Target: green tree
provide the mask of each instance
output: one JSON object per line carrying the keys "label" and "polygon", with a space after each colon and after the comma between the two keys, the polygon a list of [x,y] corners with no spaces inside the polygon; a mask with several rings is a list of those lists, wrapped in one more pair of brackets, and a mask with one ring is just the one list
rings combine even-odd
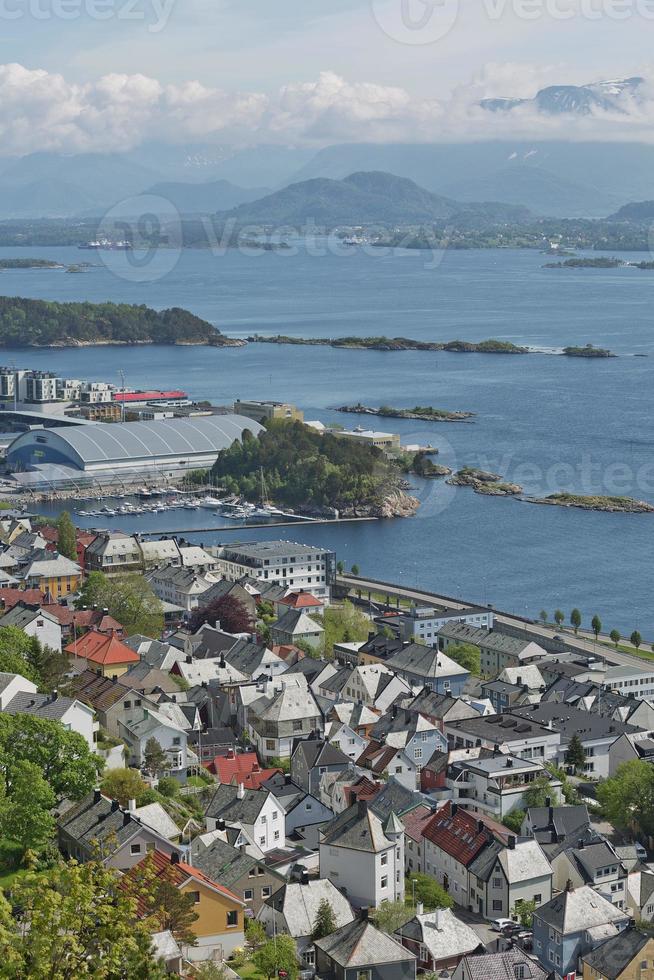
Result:
{"label": "green tree", "polygon": [[156,923],[159,930],[170,930],[179,942],[192,946],[197,945],[197,937],[192,927],[198,918],[192,893],[183,893],[176,882],[175,867],[170,863],[162,870],[155,866],[152,854],[148,854],[139,864],[132,868],[130,872],[124,879],[124,884],[127,894],[138,901],[141,914],[151,919]]}
{"label": "green tree", "polygon": [[551,785],[549,779],[545,776],[541,776],[530,784],[529,788],[524,795],[524,799],[526,807],[539,807],[545,805],[545,801],[551,794]]}
{"label": "green tree", "polygon": [[516,835],[520,833],[522,825],[525,815],[525,811],[522,809],[514,809],[503,817],[503,824]]}
{"label": "green tree", "polygon": [[292,937],[284,934],[278,934],[275,939],[269,941],[255,952],[252,959],[258,971],[270,980],[277,975],[280,970],[285,971],[292,980],[294,979],[298,971],[296,944]]}
{"label": "green tree", "polygon": [[515,906],[512,912],[513,916],[517,917],[521,925],[526,929],[531,929],[533,922],[533,914],[536,908],[536,902],[533,900],[522,900],[516,902]]}
{"label": "green tree", "polygon": [[473,676],[479,677],[481,673],[480,649],[472,644],[464,643],[458,643],[447,648],[446,652],[446,656],[453,660],[461,666],[468,670]]}
{"label": "green tree", "polygon": [[0,767],[4,772],[8,795],[11,795],[19,763],[26,761],[34,764],[58,798],[66,796],[78,800],[92,789],[103,766],[102,760],[90,750],[86,741],[80,734],[66,730],[60,722],[25,714],[11,715],[2,712],[0,716]]}
{"label": "green tree", "polygon": [[339,575],[343,575],[345,570],[344,562],[340,559],[337,563],[336,568],[337,572]]}
{"label": "green tree", "polygon": [[392,934],[403,925],[412,917],[413,913],[402,901],[392,901],[384,900],[380,904],[371,914],[375,925],[382,931],[388,934]]}
{"label": "green tree", "polygon": [[158,780],[157,789],[160,794],[168,798],[177,798],[180,794],[180,783],[173,777],[162,777]]}
{"label": "green tree", "polygon": [[55,826],[54,819],[50,812],[55,803],[55,797],[49,785],[43,777],[39,768],[33,763],[21,761],[14,768],[11,793],[0,800],[0,836],[16,842],[20,845],[24,853],[28,850],[39,854],[53,837]]}
{"label": "green tree", "polygon": [[368,638],[370,627],[370,621],[361,610],[346,600],[341,607],[332,605],[325,609],[324,613],[314,618],[323,626],[324,634],[323,638],[324,652],[328,657],[333,654],[334,643],[363,641]]}
{"label": "green tree", "polygon": [[596,642],[602,629],[602,622],[599,616],[595,614],[592,619],[591,624],[591,628],[595,636]]}
{"label": "green tree", "polygon": [[546,624],[548,620],[548,613],[546,610],[542,609],[540,612],[539,617],[543,624]]}
{"label": "green tree", "polygon": [[139,806],[142,795],[149,789],[148,784],[142,779],[138,770],[131,768],[114,768],[106,771],[101,784],[101,791],[107,798],[118,801],[123,807],[127,806],[130,799],[134,799]]}
{"label": "green tree", "polygon": [[245,917],[245,930],[246,940],[251,949],[255,951],[265,944],[267,940],[264,924],[257,920]]}
{"label": "green tree", "polygon": [[107,608],[111,616],[121,624],[128,635],[137,633],[156,638],[160,638],[164,624],[162,603],[153,591],[147,580],[140,573],[126,573],[108,577],[99,572],[91,572],[85,581],[76,604],[78,609],[95,605],[101,608]]}
{"label": "green tree", "polygon": [[581,625],[582,619],[580,611],[575,607],[570,614],[570,622],[576,635]]}
{"label": "green tree", "polygon": [[634,630],[630,636],[630,643],[638,650],[642,642],[642,636],[638,630]]}
{"label": "green tree", "polygon": [[119,873],[93,861],[79,865],[73,862],[57,864],[49,871],[23,876],[12,885],[12,902],[15,912],[14,929],[3,946],[0,975],[19,980],[109,980],[165,980],[165,969],[153,959],[150,926],[135,915],[135,903],[121,890]]}
{"label": "green tree", "polygon": [[30,638],[18,628],[13,626],[0,627],[0,672],[17,673],[36,684],[40,686],[42,681],[40,673],[30,661],[31,643]]}
{"label": "green tree", "polygon": [[562,610],[558,609],[554,613],[554,618],[556,625],[560,628],[564,621],[565,615]]}
{"label": "green tree", "polygon": [[337,924],[334,912],[330,902],[326,898],[322,898],[319,904],[313,925],[312,940],[320,939],[330,935],[336,931]]}
{"label": "green tree", "polygon": [[57,542],[57,549],[60,554],[73,561],[77,561],[78,556],[77,551],[76,530],[70,515],[67,511],[63,511],[60,515],[57,522],[58,537]]}
{"label": "green tree", "polygon": [[635,825],[645,835],[654,835],[654,767],[648,763],[640,760],[631,760],[620,765],[613,776],[600,782],[597,788],[597,798],[607,819],[621,828],[630,829]]}
{"label": "green tree", "polygon": [[571,737],[566,754],[566,762],[573,767],[575,771],[583,768],[586,758],[585,751],[579,736],[575,733]]}
{"label": "green tree", "polygon": [[144,768],[153,776],[157,776],[169,767],[168,759],[161,745],[155,737],[151,737],[146,742],[144,754]]}
{"label": "green tree", "polygon": [[70,667],[67,655],[63,652],[44,647],[35,636],[30,642],[26,655],[27,662],[39,679],[37,682],[42,692],[51,692],[67,686]]}
{"label": "green tree", "polygon": [[610,638],[616,648],[620,642],[621,636],[620,632],[616,629],[612,629],[610,633]]}
{"label": "green tree", "polygon": [[415,872],[407,881],[406,894],[415,892],[416,901],[422,902],[426,910],[431,911],[438,908],[452,908],[454,903],[447,891],[432,877],[423,873]]}
{"label": "green tree", "polygon": [[355,576],[359,576],[360,572],[360,570],[358,564],[353,564],[351,567],[351,574]]}

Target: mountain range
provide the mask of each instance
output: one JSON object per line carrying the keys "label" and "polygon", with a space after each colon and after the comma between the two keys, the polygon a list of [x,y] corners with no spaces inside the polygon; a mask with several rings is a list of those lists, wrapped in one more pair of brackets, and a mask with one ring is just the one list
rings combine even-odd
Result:
{"label": "mountain range", "polygon": [[539,90],[533,98],[491,98],[480,100],[480,106],[486,110],[508,112],[517,108],[531,107],[542,113],[549,115],[569,114],[588,115],[595,111],[625,113],[627,100],[637,100],[646,80],[638,75],[626,79],[602,81],[579,86],[571,85],[554,85]]}

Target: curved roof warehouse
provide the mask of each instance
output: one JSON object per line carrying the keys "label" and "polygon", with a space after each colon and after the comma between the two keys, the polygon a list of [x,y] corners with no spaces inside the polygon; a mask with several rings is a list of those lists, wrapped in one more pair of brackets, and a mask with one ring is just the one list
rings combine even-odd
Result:
{"label": "curved roof warehouse", "polygon": [[189,470],[212,467],[220,450],[228,448],[237,440],[241,440],[246,429],[257,437],[264,429],[259,423],[243,416],[228,414],[191,418],[109,424],[100,423],[81,426],[38,429],[20,434],[7,449],[7,462],[11,471],[28,475],[30,471],[48,473],[50,479],[59,471],[61,481],[76,474],[100,478],[115,474],[147,473],[164,477],[178,477]]}

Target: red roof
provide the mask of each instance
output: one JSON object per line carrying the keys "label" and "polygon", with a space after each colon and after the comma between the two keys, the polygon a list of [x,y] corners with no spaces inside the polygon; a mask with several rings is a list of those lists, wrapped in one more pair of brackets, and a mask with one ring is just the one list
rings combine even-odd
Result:
{"label": "red roof", "polygon": [[239,780],[235,777],[232,781],[233,784],[240,781],[243,785],[244,789],[259,790],[264,782],[278,773],[282,773],[282,770],[278,768],[269,768],[267,769],[260,769],[257,771],[254,770],[250,773],[244,776]]}
{"label": "red roof", "polygon": [[164,391],[148,390],[150,391],[128,392],[118,392],[113,395],[114,401],[122,403],[137,402],[165,399],[187,399],[187,393],[180,390]]}
{"label": "red roof", "polygon": [[68,606],[63,606],[56,603],[49,603],[42,606],[43,610],[49,613],[58,620],[61,626],[87,630],[93,628],[98,632],[106,634],[113,633],[124,634],[124,629],[120,623],[104,611],[91,609],[81,610],[75,610]]}
{"label": "red roof", "polygon": [[117,665],[136,663],[140,661],[139,655],[113,635],[107,635],[92,629],[82,637],[66,646],[65,652],[98,664]]}
{"label": "red roof", "polygon": [[[239,905],[244,906],[244,901],[231,891],[208,876],[198,869],[181,861],[173,862],[169,856],[157,850],[153,850],[144,859],[125,873],[122,883],[122,887],[129,891],[130,880],[137,880],[137,874],[140,864],[150,860],[152,864],[155,877],[160,878],[164,877],[179,888],[191,879],[221,893],[225,897]],[[146,914],[147,907],[142,897],[135,896],[137,900],[137,910],[140,915]]]}
{"label": "red roof", "polygon": [[466,866],[474,859],[479,852],[492,838],[491,833],[484,827],[480,831],[478,814],[472,815],[454,803],[455,813],[452,813],[453,804],[449,801],[424,825],[423,836],[462,864]]}
{"label": "red roof", "polygon": [[229,783],[237,776],[237,781],[241,781],[244,776],[252,772],[255,768],[260,769],[257,753],[252,751],[236,754],[232,749],[225,755],[216,756],[212,762],[208,764],[207,768],[216,775],[221,783]]}
{"label": "red roof", "polygon": [[402,815],[402,822],[404,825],[406,835],[416,841],[421,841],[423,836],[424,829],[433,816],[430,806],[421,805]]}
{"label": "red roof", "polygon": [[19,603],[42,606],[46,599],[46,595],[38,589],[29,589],[23,590],[16,588],[0,588],[0,604],[5,612],[10,610]]}
{"label": "red roof", "polygon": [[322,608],[323,603],[309,592],[293,592],[279,600],[279,604],[284,604],[294,609],[313,608]]}
{"label": "red roof", "polygon": [[296,655],[298,660],[304,659],[306,655],[302,649],[292,644],[283,644],[279,645],[273,645],[271,649],[273,653],[274,653],[283,660],[285,660],[293,655]]}

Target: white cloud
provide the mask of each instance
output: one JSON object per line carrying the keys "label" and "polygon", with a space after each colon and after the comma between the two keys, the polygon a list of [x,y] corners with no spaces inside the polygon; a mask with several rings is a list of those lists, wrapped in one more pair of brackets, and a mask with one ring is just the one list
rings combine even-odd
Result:
{"label": "white cloud", "polygon": [[108,74],[91,83],[73,83],[60,74],[9,64],[0,66],[0,143],[4,154],[20,154],[42,149],[75,152],[127,149],[150,138],[179,143],[187,140],[324,144],[341,141],[425,141],[503,138],[654,139],[654,86],[646,85],[638,100],[625,102],[622,113],[608,112],[577,118],[542,116],[529,105],[507,114],[488,113],[479,107],[479,99],[491,96],[532,96],[540,87],[558,81],[573,81],[556,65],[543,67],[507,63],[486,65],[465,85],[458,86],[446,100],[414,97],[401,87],[365,82],[351,82],[331,71],[321,72],[316,80],[285,85],[273,96],[257,92],[234,92],[191,81],[169,85],[142,74]]}

